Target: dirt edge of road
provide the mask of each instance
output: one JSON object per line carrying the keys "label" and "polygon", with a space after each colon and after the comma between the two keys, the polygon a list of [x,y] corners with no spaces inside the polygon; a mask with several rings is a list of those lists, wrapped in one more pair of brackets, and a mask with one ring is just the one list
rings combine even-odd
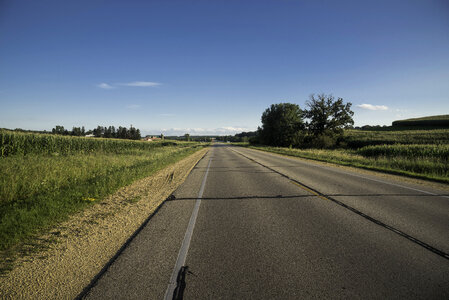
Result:
{"label": "dirt edge of road", "polygon": [[197,162],[201,159],[208,149],[203,149],[151,176],[138,181],[129,186],[122,188],[112,195],[90,208],[71,217],[68,221],[53,228],[48,235],[40,237],[44,240],[56,240],[49,249],[41,251],[17,260],[16,265],[13,270],[0,278],[0,299],[73,299],[83,290],[120,248],[145,220],[185,179]]}

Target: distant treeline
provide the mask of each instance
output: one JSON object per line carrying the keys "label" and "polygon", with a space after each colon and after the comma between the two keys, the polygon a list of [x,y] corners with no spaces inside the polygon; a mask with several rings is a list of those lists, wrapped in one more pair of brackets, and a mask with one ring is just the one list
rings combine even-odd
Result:
{"label": "distant treeline", "polygon": [[135,128],[131,125],[129,129],[119,126],[117,129],[113,126],[98,126],[95,129],[86,131],[84,126],[80,127],[73,127],[71,131],[67,130],[62,126],[58,125],[51,130],[53,134],[73,136],[79,136],[92,135],[96,137],[109,138],[127,139],[136,140],[140,140],[141,138],[140,130]]}
{"label": "distant treeline", "polygon": [[205,136],[207,135],[199,136],[191,136],[191,135],[186,133],[182,136],[167,136],[164,138],[171,140],[187,141],[202,142],[211,142],[213,138],[214,139],[217,139],[218,136]]}
{"label": "distant treeline", "polygon": [[220,136],[216,137],[216,140],[226,142],[249,142],[250,138],[252,138],[256,137],[257,133],[256,131],[252,131],[248,132],[244,132],[233,135],[235,136],[230,135],[224,136]]}

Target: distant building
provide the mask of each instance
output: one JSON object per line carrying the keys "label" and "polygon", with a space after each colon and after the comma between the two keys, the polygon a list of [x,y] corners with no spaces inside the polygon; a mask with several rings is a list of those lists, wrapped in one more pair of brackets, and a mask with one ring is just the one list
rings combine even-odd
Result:
{"label": "distant building", "polygon": [[145,141],[154,141],[161,140],[161,138],[157,136],[146,136],[146,137],[142,139]]}

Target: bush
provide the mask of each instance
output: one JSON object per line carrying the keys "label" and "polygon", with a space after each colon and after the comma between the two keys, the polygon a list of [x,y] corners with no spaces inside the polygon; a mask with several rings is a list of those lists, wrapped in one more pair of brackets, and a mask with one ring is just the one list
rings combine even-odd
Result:
{"label": "bush", "polygon": [[306,137],[305,142],[303,145],[307,148],[312,148],[325,149],[334,148],[337,144],[338,137],[335,135],[325,134],[321,134],[319,135],[310,135]]}

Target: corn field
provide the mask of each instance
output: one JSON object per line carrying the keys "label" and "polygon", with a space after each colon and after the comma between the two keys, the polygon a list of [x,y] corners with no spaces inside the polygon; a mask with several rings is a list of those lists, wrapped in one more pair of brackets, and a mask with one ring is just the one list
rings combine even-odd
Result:
{"label": "corn field", "polygon": [[411,159],[418,159],[416,158],[425,159],[434,159],[441,160],[447,162],[449,161],[449,145],[408,145],[399,144],[395,145],[386,145],[368,146],[358,149],[356,153],[366,157],[386,157],[390,158],[397,157],[405,157]]}
{"label": "corn field", "polygon": [[366,146],[383,145],[406,144],[404,145],[427,144],[436,145],[445,144],[449,144],[449,129],[438,129],[436,130],[415,130],[393,131],[373,131],[351,130],[346,130],[344,135],[343,142],[348,148],[355,149],[361,148]]}
{"label": "corn field", "polygon": [[151,175],[161,169],[209,145],[192,142],[173,141],[149,142],[113,139],[60,136],[45,134],[21,133],[0,129],[1,154],[0,166],[0,252],[26,240],[40,230],[65,219],[70,215],[87,207],[113,193],[118,189],[135,181]]}
{"label": "corn field", "polygon": [[6,157],[12,155],[47,154],[57,155],[78,154],[87,154],[95,152],[114,153],[121,153],[132,150],[150,150],[156,147],[171,145],[186,144],[181,142],[150,142],[114,139],[75,137],[45,134],[25,133],[16,132],[5,130],[0,130],[0,157]]}

